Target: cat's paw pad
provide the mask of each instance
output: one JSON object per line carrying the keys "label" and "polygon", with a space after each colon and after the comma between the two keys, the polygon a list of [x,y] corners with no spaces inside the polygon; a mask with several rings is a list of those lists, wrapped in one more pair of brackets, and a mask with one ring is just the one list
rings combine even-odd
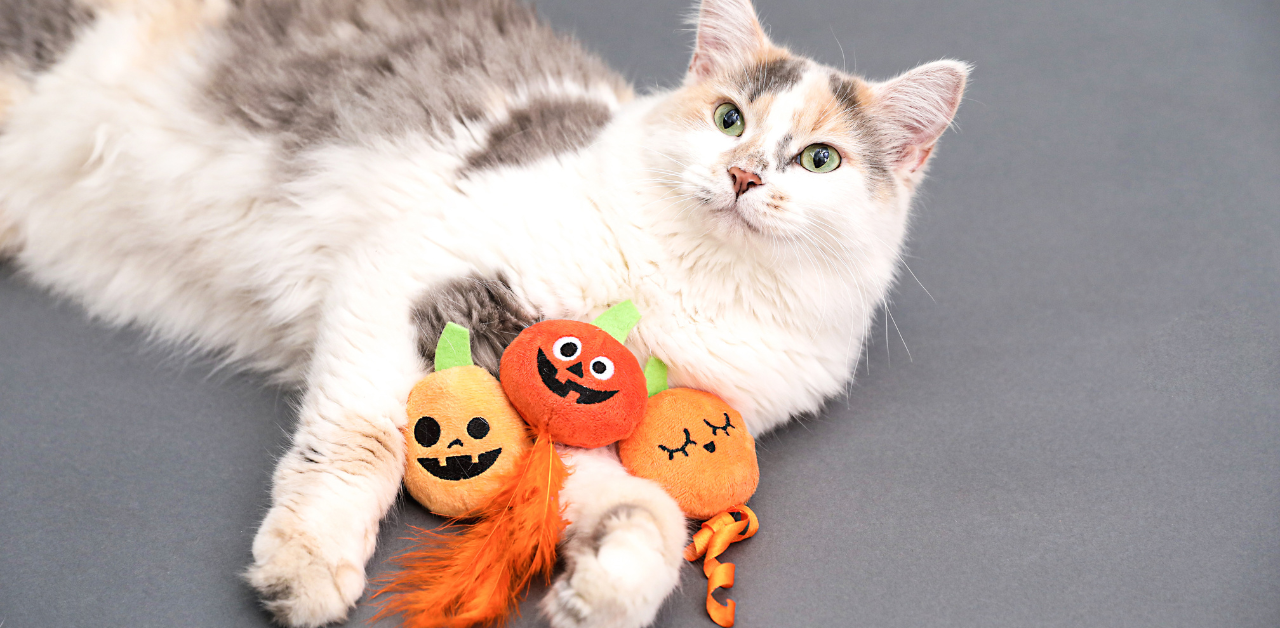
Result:
{"label": "cat's paw pad", "polygon": [[366,581],[363,567],[352,560],[335,555],[331,548],[306,531],[289,525],[288,518],[267,517],[253,545],[254,564],[246,571],[246,578],[259,593],[263,604],[281,624],[295,628],[310,628],[322,626],[345,619],[349,610],[361,596]]}
{"label": "cat's paw pad", "polygon": [[663,551],[664,543],[663,535],[652,513],[642,506],[625,504],[616,506],[600,520],[594,530],[580,532],[565,548],[566,570],[557,580],[542,602],[542,607],[554,628],[639,628],[652,622],[662,602],[678,581],[678,563],[673,565]]}

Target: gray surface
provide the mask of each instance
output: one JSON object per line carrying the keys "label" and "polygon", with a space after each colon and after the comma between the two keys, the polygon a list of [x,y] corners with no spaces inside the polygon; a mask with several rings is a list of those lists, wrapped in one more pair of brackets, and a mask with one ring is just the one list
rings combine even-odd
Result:
{"label": "gray surface", "polygon": [[[915,220],[909,263],[932,298],[907,274],[893,297],[895,327],[878,325],[852,396],[761,441],[762,484],[753,503],[765,524],[761,534],[729,551],[738,566],[739,626],[1280,626],[1280,97],[1280,8],[1273,2],[1017,2],[883,3],[804,0],[761,3],[773,35],[828,62],[841,63],[840,40],[850,67],[880,77],[941,56],[962,57],[978,67],[956,131],[946,136]],[[269,473],[291,423],[288,397],[254,377],[217,374],[85,321],[79,312],[7,276],[0,281],[0,615],[5,626],[256,626],[268,623],[237,574],[247,562],[253,529],[265,506]],[[539,9],[601,52],[643,86],[677,79],[690,36],[678,30],[684,3],[644,1],[612,9],[587,0],[542,0]],[[662,626],[712,626],[701,612],[701,576],[689,568],[683,589],[663,610]],[[434,522],[415,506],[398,511],[384,530],[384,551],[412,524]]]}

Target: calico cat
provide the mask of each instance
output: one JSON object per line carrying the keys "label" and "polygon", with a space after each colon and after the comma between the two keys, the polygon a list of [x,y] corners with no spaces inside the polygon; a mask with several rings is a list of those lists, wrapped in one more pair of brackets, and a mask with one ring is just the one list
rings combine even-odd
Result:
{"label": "calico cat", "polygon": [[[472,329],[477,362],[495,372],[499,353],[521,328],[541,318],[589,319],[614,303],[631,298],[645,315],[627,342],[639,359],[655,354],[670,365],[671,384],[711,390],[737,408],[757,436],[845,389],[871,322],[895,276],[912,198],[935,144],[958,108],[969,69],[963,62],[935,61],[886,82],[870,82],[790,53],[767,39],[748,0],[702,0],[694,54],[682,85],[642,96],[572,40],[554,33],[518,0],[7,0],[0,19],[0,246],[30,280],[77,300],[106,322],[143,324],[162,337],[218,353],[234,363],[270,371],[305,388],[298,429],[274,476],[272,506],[255,538],[248,578],[279,622],[295,627],[340,621],[361,595],[380,519],[397,497],[402,477],[405,400],[412,385],[431,368],[433,342],[446,320]],[[627,475],[608,448],[576,455],[569,485],[565,566],[541,605],[553,626],[644,626],[677,582],[686,525],[674,502],[653,484]]]}

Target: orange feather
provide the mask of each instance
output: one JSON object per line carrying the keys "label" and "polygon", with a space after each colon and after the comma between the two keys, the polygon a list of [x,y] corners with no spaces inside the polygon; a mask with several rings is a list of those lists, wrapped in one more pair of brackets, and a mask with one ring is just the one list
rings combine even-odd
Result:
{"label": "orange feather", "polygon": [[458,628],[497,624],[506,619],[534,576],[541,573],[549,581],[555,560],[556,544],[565,525],[558,496],[569,473],[548,435],[542,431],[527,456],[522,469],[508,478],[489,503],[467,516],[479,518],[474,524],[463,524],[453,519],[445,529],[461,529],[456,535],[423,530],[418,546],[395,560],[400,568],[374,596],[390,595],[374,620],[399,614],[408,628]]}

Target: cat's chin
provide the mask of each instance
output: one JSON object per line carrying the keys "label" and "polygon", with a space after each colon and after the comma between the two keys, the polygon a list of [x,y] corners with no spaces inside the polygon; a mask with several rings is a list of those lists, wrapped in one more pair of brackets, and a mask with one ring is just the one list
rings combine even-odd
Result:
{"label": "cat's chin", "polygon": [[736,200],[724,205],[706,205],[708,212],[717,229],[726,235],[736,238],[746,238],[750,239],[767,238],[775,234],[776,229],[760,216],[759,212],[741,200]]}
{"label": "cat's chin", "polygon": [[734,203],[728,206],[719,208],[710,208],[710,212],[719,225],[733,232],[743,232],[759,236],[764,236],[763,228],[752,220],[743,209],[739,203]]}

